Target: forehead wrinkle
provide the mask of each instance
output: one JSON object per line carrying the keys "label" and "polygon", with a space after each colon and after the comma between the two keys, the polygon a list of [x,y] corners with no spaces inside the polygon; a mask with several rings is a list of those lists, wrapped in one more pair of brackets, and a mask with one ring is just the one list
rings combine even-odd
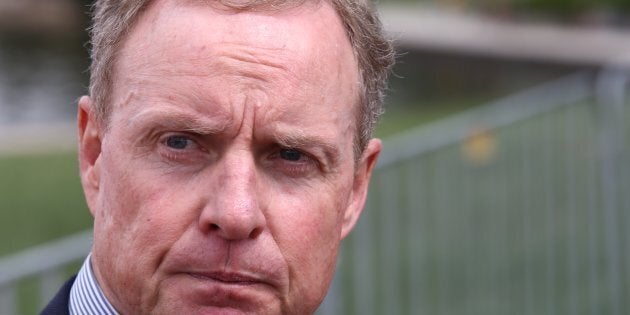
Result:
{"label": "forehead wrinkle", "polygon": [[[146,86],[147,81],[159,85],[165,85],[165,77],[183,79],[189,78],[188,84],[197,85],[211,84],[213,78],[217,78],[223,75],[231,75],[236,83],[243,83],[247,86],[265,89],[269,88],[258,84],[263,83],[272,83],[280,79],[287,85],[294,85],[307,81],[312,81],[306,76],[297,74],[299,70],[288,66],[286,61],[288,53],[282,49],[260,49],[253,47],[234,46],[229,45],[206,53],[190,54],[180,54],[178,59],[148,60],[152,57],[142,58],[131,63],[134,71],[129,71],[134,75],[124,75],[122,79],[131,85]],[[198,82],[194,78],[202,78],[207,80]],[[294,60],[299,64],[301,61]]]}
{"label": "forehead wrinkle", "polygon": [[273,83],[281,79],[286,84],[293,84],[297,81],[305,80],[303,76],[299,77],[296,73],[300,73],[296,69],[292,69],[287,61],[290,55],[286,50],[278,48],[265,48],[228,44],[230,45],[223,45],[213,53],[214,57],[207,66],[211,69],[220,71],[237,76],[241,80],[246,80],[251,79],[263,83]]}
{"label": "forehead wrinkle", "polygon": [[253,46],[250,44],[228,43],[222,43],[218,49],[217,47],[215,54],[220,55],[247,63],[259,64],[286,71],[287,69],[285,65],[287,56],[286,49],[282,48]]}

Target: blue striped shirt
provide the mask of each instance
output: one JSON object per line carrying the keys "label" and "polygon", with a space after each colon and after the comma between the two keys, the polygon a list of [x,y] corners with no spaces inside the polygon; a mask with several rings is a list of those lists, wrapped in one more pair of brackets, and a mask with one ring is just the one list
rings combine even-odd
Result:
{"label": "blue striped shirt", "polygon": [[90,260],[91,256],[89,254],[79,272],[70,292],[69,310],[71,315],[118,315],[113,306],[107,300],[100,287],[93,273]]}

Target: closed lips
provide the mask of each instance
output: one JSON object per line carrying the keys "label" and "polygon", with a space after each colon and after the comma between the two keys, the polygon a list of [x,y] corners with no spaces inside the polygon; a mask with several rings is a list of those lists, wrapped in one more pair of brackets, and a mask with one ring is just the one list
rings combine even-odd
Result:
{"label": "closed lips", "polygon": [[189,273],[192,277],[203,280],[212,280],[228,284],[242,285],[265,284],[265,282],[259,279],[246,275],[235,273],[229,273],[217,272],[215,273]]}

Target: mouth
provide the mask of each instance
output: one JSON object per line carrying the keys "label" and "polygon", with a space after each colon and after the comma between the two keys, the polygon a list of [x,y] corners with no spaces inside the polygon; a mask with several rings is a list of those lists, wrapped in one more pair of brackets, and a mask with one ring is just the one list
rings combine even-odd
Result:
{"label": "mouth", "polygon": [[[241,310],[237,314],[246,313],[262,307],[258,301],[267,300],[274,295],[274,288],[264,279],[245,273],[220,272],[188,272],[184,274],[194,282],[188,282],[181,286],[183,297],[189,296],[191,304],[213,308],[220,308],[224,314],[225,309]],[[213,310],[211,314],[217,314]]]}
{"label": "mouth", "polygon": [[210,273],[188,273],[188,275],[199,280],[216,282],[229,285],[248,286],[253,285],[266,284],[265,282],[258,278],[243,274],[236,273],[218,272],[214,272]]}

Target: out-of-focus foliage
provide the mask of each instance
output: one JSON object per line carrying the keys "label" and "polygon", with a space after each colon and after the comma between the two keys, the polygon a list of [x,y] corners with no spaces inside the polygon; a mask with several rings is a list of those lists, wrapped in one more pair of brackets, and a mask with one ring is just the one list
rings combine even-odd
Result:
{"label": "out-of-focus foliage", "polygon": [[[560,16],[577,16],[596,11],[609,11],[607,12],[621,11],[626,13],[630,12],[630,1],[624,0],[519,0],[515,1],[510,1],[516,10],[536,11],[534,12],[548,13]],[[491,3],[494,1],[486,1]]]}
{"label": "out-of-focus foliage", "polygon": [[615,23],[623,22],[623,16],[630,14],[630,1],[626,0],[418,0],[382,0],[381,3],[392,3],[397,2],[401,3],[416,4],[418,3],[455,8],[466,10],[477,10],[490,13],[510,16],[527,15],[538,15],[546,16],[551,19],[557,18],[563,20],[583,20],[595,16],[601,19]]}

